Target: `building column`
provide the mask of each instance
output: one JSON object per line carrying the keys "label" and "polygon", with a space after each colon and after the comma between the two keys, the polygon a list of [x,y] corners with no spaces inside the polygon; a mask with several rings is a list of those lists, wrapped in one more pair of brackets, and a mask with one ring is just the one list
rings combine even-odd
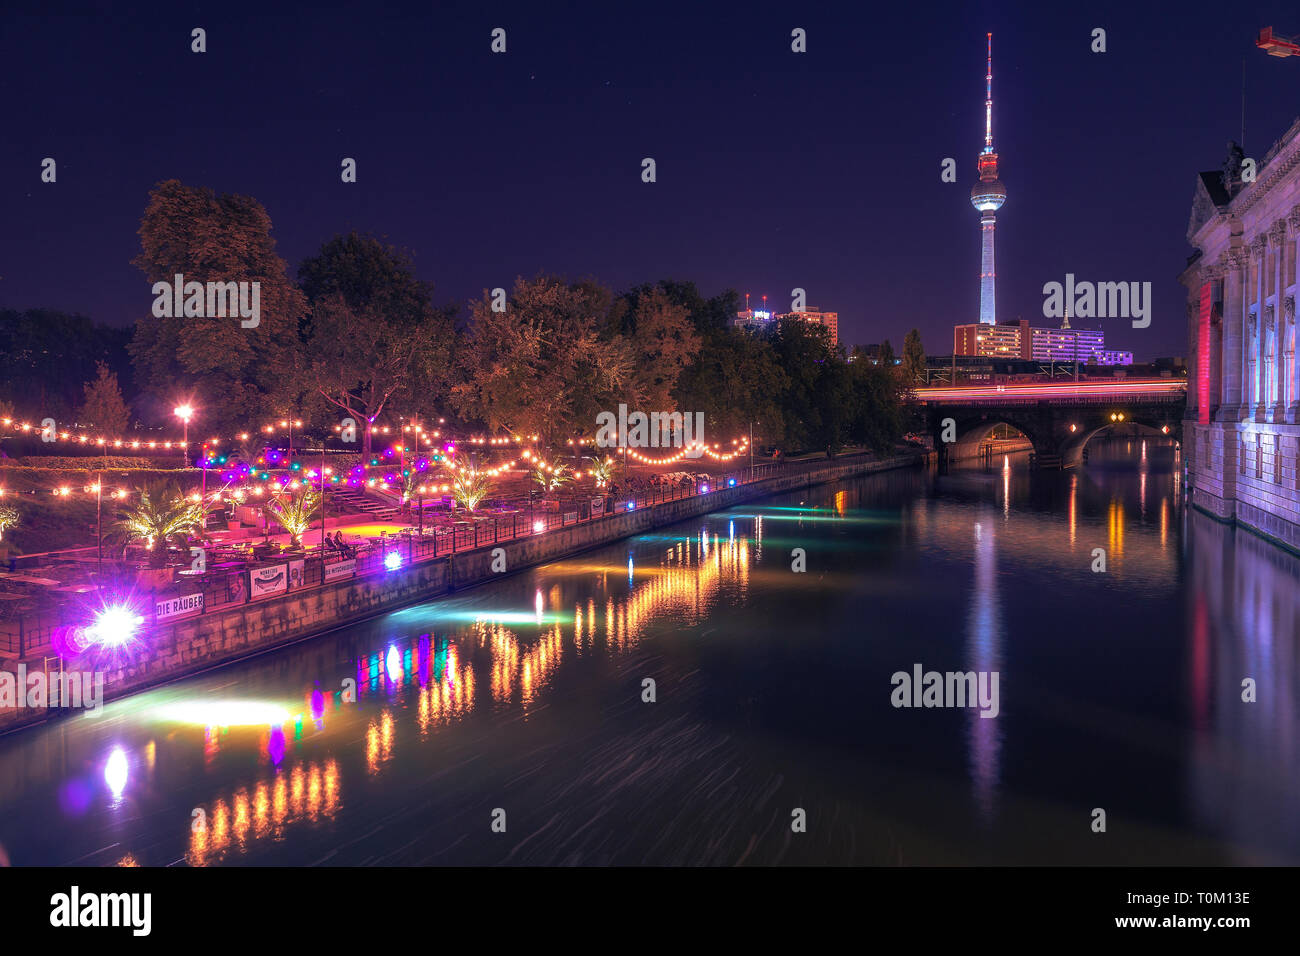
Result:
{"label": "building column", "polygon": [[1272,274],[1273,298],[1271,329],[1273,345],[1271,359],[1271,393],[1267,396],[1270,406],[1268,420],[1272,422],[1284,421],[1287,397],[1285,384],[1288,365],[1286,360],[1287,346],[1287,325],[1284,313],[1284,265],[1286,253],[1286,223],[1280,220],[1269,230],[1268,238],[1274,257]]}
{"label": "building column", "polygon": [[[1212,420],[1221,404],[1222,375],[1221,344],[1216,345],[1216,330],[1213,304],[1222,299],[1222,287],[1226,269],[1222,260],[1205,266],[1198,273],[1199,281],[1193,302],[1189,303],[1196,366],[1194,373],[1199,382],[1203,361],[1207,382],[1204,413],[1207,421]],[[1202,359],[1200,355],[1202,306],[1208,294],[1210,309],[1205,337],[1206,356]],[[1193,420],[1199,420],[1201,416],[1199,387],[1189,390],[1188,408]],[[1194,400],[1189,393],[1193,390],[1198,392]]]}
{"label": "building column", "polygon": [[1297,327],[1296,305],[1295,301],[1296,295],[1300,293],[1300,206],[1295,206],[1287,217],[1287,223],[1290,229],[1292,247],[1295,253],[1294,291],[1286,297],[1284,304],[1284,312],[1287,316],[1293,333],[1292,346],[1293,353],[1288,380],[1288,400],[1285,421],[1289,423],[1300,423],[1300,369],[1294,353],[1300,345],[1300,331]]}
{"label": "building column", "polygon": [[1250,377],[1250,418],[1261,423],[1264,419],[1267,402],[1263,392],[1264,378],[1264,286],[1266,271],[1266,239],[1257,238],[1250,243],[1252,263],[1255,271],[1254,280],[1251,284],[1251,355],[1252,365]]}
{"label": "building column", "polygon": [[1244,249],[1232,249],[1225,257],[1223,313],[1221,322],[1222,336],[1220,409],[1216,418],[1220,421],[1239,421],[1241,417],[1243,376],[1242,352],[1244,339],[1243,293],[1245,278],[1243,274],[1248,258]]}

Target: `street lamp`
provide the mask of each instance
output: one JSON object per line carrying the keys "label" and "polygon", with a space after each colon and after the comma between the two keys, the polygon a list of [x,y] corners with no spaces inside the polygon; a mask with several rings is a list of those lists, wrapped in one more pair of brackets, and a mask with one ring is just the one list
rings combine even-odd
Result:
{"label": "street lamp", "polygon": [[326,545],[326,537],[325,474],[326,470],[325,465],[326,455],[325,438],[323,434],[321,440],[320,491],[321,529],[321,550],[322,582],[324,582],[324,565]]}
{"label": "street lamp", "polygon": [[[303,424],[300,420],[287,420],[281,420],[278,424],[281,429],[287,429],[288,447],[285,463],[286,468],[291,468],[292,464],[293,440],[293,431],[294,427],[301,428]],[[270,435],[275,435],[275,425],[271,424],[264,427],[263,431]]]}
{"label": "street lamp", "polygon": [[279,425],[283,428],[287,428],[288,446],[288,451],[286,465],[292,468],[293,441],[293,428],[297,427],[301,428],[303,422],[295,420],[282,420]]}
{"label": "street lamp", "polygon": [[190,419],[194,413],[194,409],[188,404],[183,404],[174,408],[173,413],[183,421],[183,428],[184,436],[182,446],[184,455],[188,456],[188,424]]}
{"label": "street lamp", "polygon": [[97,572],[102,578],[102,472],[100,472],[92,489],[96,492],[97,502],[97,521],[96,525],[97,535]]}

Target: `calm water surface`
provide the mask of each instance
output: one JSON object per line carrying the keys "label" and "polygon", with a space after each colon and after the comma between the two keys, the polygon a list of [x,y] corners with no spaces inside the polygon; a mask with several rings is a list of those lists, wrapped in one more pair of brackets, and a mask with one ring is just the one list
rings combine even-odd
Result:
{"label": "calm water surface", "polygon": [[[14,864],[629,864],[1300,863],[1300,738],[1297,591],[1300,559],[1182,507],[1181,466],[1170,447],[1138,439],[1093,443],[1087,468],[1071,474],[1031,474],[1022,457],[948,473],[902,471],[780,496],[617,544],[108,706],[99,718],[76,717],[0,739],[0,846]],[[919,663],[928,671],[998,671],[1001,714],[993,720],[959,709],[894,709],[890,675]],[[1090,831],[1093,808],[1107,811],[1107,833]],[[1107,572],[1092,572],[1094,548],[1106,549]],[[791,832],[794,809],[806,811],[807,833]],[[807,572],[791,571],[794,548],[805,549]],[[1255,680],[1257,702],[1242,702],[1243,679]],[[504,811],[506,833],[491,831],[495,810]],[[643,702],[645,680],[654,680],[655,702]]]}

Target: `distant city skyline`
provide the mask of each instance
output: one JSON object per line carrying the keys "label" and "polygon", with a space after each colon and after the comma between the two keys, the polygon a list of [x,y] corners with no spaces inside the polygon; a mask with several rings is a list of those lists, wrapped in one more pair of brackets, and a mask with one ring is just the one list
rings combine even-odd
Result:
{"label": "distant city skyline", "polygon": [[[11,16],[0,43],[10,72],[9,150],[0,160],[7,239],[0,271],[0,308],[56,308],[122,327],[149,313],[151,285],[129,261],[139,252],[138,228],[151,186],[167,178],[259,199],[272,217],[277,247],[292,271],[332,236],[355,228],[412,251],[418,276],[435,284],[435,301],[458,304],[542,271],[600,281],[617,291],[665,277],[694,281],[702,292],[768,293],[771,311],[788,312],[793,288],[805,289],[808,307],[839,313],[839,340],[849,346],[920,331],[928,351],[943,351],[955,324],[977,320],[979,239],[970,227],[971,142],[983,132],[974,75],[985,67],[985,36],[998,40],[1000,174],[1015,186],[999,238],[998,313],[1039,323],[1043,284],[1066,274],[1154,284],[1153,323],[1147,330],[1103,321],[1110,343],[1143,359],[1187,353],[1184,299],[1176,278],[1187,261],[1186,210],[1199,170],[1216,168],[1241,130],[1242,61],[1246,72],[1246,156],[1260,158],[1295,118],[1296,62],[1265,56],[1252,42],[1259,27],[1293,17],[1201,3],[1179,18],[1129,5],[1101,5],[1091,18],[1107,30],[1107,52],[1090,51],[1092,24],[1065,10],[979,11],[953,3],[926,17],[922,39],[913,10],[766,11],[692,10],[690,16],[587,6],[555,15],[507,4],[487,18],[472,10],[427,11],[358,23],[349,8],[322,5],[308,18],[260,15],[255,28],[229,9],[184,16],[161,4],[140,14],[129,32],[107,36],[100,21]],[[200,21],[208,33],[208,53],[191,53],[189,30]],[[508,30],[508,53],[490,53],[492,28]],[[44,157],[58,160],[57,183],[39,180]],[[340,162],[357,159],[357,183],[340,182]],[[791,52],[792,28],[807,30],[807,53]],[[657,182],[640,180],[645,157],[657,160]],[[940,179],[946,158],[956,161],[956,183]]]}

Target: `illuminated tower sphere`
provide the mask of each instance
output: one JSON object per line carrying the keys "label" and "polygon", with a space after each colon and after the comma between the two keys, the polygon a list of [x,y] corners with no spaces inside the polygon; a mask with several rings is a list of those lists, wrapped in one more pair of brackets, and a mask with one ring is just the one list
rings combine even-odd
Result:
{"label": "illuminated tower sphere", "polygon": [[1006,189],[998,178],[998,157],[993,148],[991,125],[992,103],[991,33],[989,33],[986,79],[986,130],[985,145],[977,160],[980,180],[971,190],[971,203],[981,213],[982,251],[981,260],[980,311],[979,322],[985,324],[996,324],[994,235],[995,229],[995,213],[1006,200]]}

